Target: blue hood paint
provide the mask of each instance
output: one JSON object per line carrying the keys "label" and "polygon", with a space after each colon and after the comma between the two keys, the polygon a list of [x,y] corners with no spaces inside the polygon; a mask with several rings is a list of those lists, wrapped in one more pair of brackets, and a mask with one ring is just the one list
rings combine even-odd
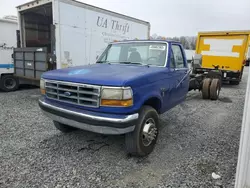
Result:
{"label": "blue hood paint", "polygon": [[113,64],[94,64],[92,65],[80,66],[63,69],[49,71],[43,74],[42,78],[46,79],[64,81],[79,83],[83,83],[96,85],[117,86],[141,86],[143,83],[148,84],[162,78],[160,76],[167,72],[168,72],[168,68],[160,67],[152,67],[135,65]]}

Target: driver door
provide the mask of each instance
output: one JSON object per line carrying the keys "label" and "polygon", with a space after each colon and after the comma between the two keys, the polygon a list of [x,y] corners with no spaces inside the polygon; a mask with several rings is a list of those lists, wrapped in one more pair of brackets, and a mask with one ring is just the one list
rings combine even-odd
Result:
{"label": "driver door", "polygon": [[176,80],[175,79],[176,84],[175,85],[175,94],[173,100],[176,104],[178,104],[183,101],[185,100],[186,95],[188,91],[189,83],[188,66],[185,60],[185,58],[182,47],[178,44],[172,44],[172,46],[171,47],[174,58],[175,66],[174,73]]}

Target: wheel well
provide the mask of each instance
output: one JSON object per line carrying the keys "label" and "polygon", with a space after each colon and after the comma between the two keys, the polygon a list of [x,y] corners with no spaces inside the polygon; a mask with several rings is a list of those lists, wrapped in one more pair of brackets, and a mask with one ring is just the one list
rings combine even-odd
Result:
{"label": "wheel well", "polygon": [[161,103],[160,99],[159,99],[155,97],[154,97],[152,98],[151,98],[145,101],[144,104],[145,105],[146,105],[153,107],[159,114],[161,107]]}
{"label": "wheel well", "polygon": [[1,75],[0,73],[0,78],[2,78],[4,76],[9,75],[13,75],[13,73],[2,73]]}

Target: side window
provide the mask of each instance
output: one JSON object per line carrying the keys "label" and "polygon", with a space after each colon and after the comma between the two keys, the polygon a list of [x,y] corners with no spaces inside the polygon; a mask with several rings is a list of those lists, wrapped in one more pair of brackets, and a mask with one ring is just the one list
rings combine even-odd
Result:
{"label": "side window", "polygon": [[176,45],[172,45],[172,49],[174,57],[176,68],[183,68],[185,67],[184,62],[183,56],[182,53],[180,46]]}

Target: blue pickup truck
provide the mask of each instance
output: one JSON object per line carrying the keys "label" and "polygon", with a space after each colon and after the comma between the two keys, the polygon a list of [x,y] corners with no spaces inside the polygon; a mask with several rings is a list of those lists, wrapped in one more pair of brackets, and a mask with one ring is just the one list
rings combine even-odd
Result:
{"label": "blue pickup truck", "polygon": [[203,98],[218,99],[220,88],[220,77],[218,72],[211,74],[195,75],[191,75],[188,66],[184,50],[182,46],[179,42],[160,40],[135,40],[131,41],[114,42],[108,45],[95,64],[89,65],[49,71],[43,74],[40,83],[40,87],[42,96],[39,100],[39,106],[46,115],[52,119],[56,128],[63,132],[67,132],[77,129],[81,129],[97,133],[113,135],[120,134],[125,134],[126,149],[131,155],[144,156],[152,152],[157,140],[159,129],[159,115],[178,105],[184,101],[188,91],[195,89],[202,90],[202,94]]}

